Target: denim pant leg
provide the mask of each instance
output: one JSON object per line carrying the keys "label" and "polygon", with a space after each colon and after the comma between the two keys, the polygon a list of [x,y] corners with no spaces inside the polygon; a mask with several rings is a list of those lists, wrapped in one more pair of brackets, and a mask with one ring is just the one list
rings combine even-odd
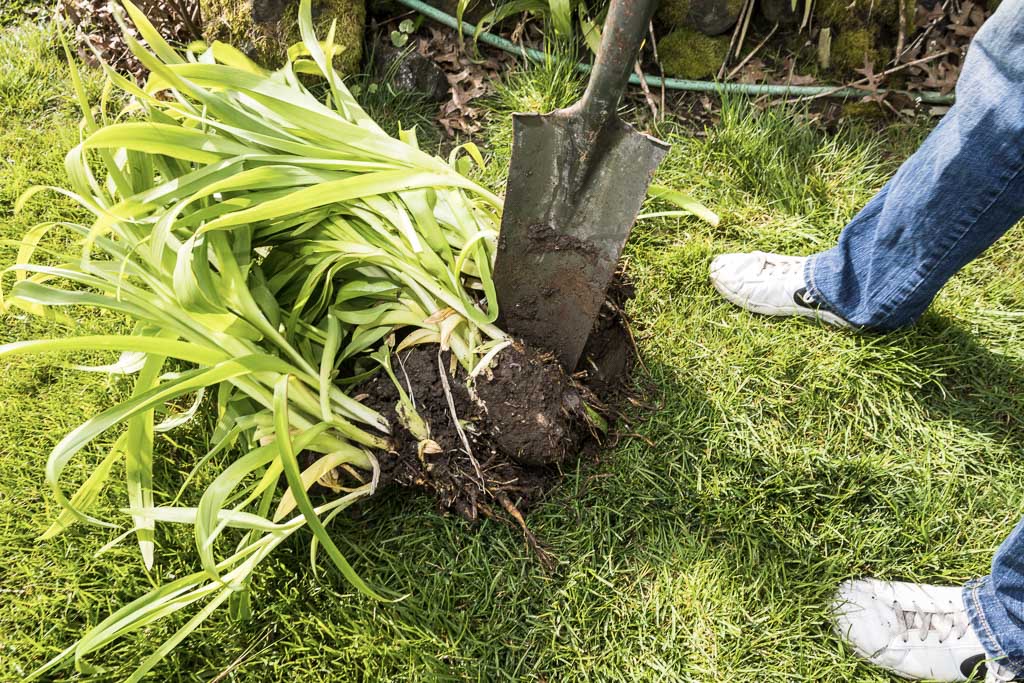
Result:
{"label": "denim pant leg", "polygon": [[918,319],[947,280],[1001,236],[1024,215],[1024,0],[1004,0],[971,43],[957,89],[956,103],[922,145],[842,232],[837,246],[808,258],[805,275],[810,295],[853,325],[885,330],[901,327]]}
{"label": "denim pant leg", "polygon": [[1021,520],[996,552],[992,564],[990,575],[968,583],[963,590],[963,597],[973,628],[978,635],[988,655],[1017,675],[1024,673],[1024,520]]}

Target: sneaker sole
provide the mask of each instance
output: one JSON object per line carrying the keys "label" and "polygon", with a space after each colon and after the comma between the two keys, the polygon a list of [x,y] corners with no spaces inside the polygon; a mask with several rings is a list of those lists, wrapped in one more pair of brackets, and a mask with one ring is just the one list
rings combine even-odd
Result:
{"label": "sneaker sole", "polygon": [[852,329],[852,325],[840,317],[830,312],[800,307],[796,305],[781,307],[750,302],[722,285],[716,280],[712,278],[711,283],[718,293],[731,303],[743,309],[757,314],[775,317],[801,317],[820,321],[834,327],[842,329]]}

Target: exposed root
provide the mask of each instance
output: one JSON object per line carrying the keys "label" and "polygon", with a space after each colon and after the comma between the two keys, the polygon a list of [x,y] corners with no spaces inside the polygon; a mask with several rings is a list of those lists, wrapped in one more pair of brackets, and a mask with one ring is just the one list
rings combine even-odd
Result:
{"label": "exposed root", "polygon": [[497,498],[507,513],[517,522],[523,533],[528,546],[535,554],[545,570],[549,572],[553,570],[555,566],[554,558],[544,549],[536,537],[531,531],[521,513],[504,492],[499,492]]}
{"label": "exposed root", "polygon": [[438,447],[423,451],[422,442],[408,432],[398,414],[399,392],[383,372],[360,387],[366,404],[381,412],[392,424],[393,453],[378,453],[381,469],[381,482],[431,491],[441,506],[474,521],[485,509],[512,515],[504,501],[515,500],[517,513],[542,497],[561,476],[556,464],[577,456],[582,448],[596,440],[582,406],[586,400],[599,405],[589,392],[568,377],[550,354],[536,354],[515,343],[496,356],[488,379],[485,372],[472,381],[472,393],[464,372],[448,377],[449,354],[434,347],[417,347],[401,354],[399,378],[408,396],[415,396],[418,415],[429,427],[430,440]]}
{"label": "exposed root", "polygon": [[441,379],[449,409],[452,422],[464,446],[466,455],[468,456],[473,466],[478,478],[481,491],[485,491],[486,488],[481,470],[479,464],[474,455],[470,444],[465,432],[460,422],[458,413],[455,407],[454,401],[444,364],[442,351],[439,347],[437,356],[439,377]]}

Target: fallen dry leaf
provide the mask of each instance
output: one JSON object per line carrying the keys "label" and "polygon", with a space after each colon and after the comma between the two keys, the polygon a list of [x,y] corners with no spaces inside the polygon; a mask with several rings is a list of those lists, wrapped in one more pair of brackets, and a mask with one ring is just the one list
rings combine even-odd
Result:
{"label": "fallen dry leaf", "polygon": [[499,81],[501,75],[514,61],[514,57],[505,53],[478,55],[473,54],[476,48],[469,39],[465,47],[460,46],[455,30],[429,26],[430,37],[420,36],[417,45],[417,50],[437,63],[445,73],[448,82],[451,99],[441,107],[438,117],[438,121],[450,137],[459,134],[470,136],[479,131],[482,125],[484,110],[474,105],[475,101],[493,91],[493,85]]}
{"label": "fallen dry leaf", "polygon": [[[74,28],[78,56],[84,62],[96,67],[101,60],[122,73],[131,74],[139,84],[144,81],[148,72],[129,50],[118,24],[107,0],[59,0],[57,8],[59,15],[65,17]],[[198,0],[135,0],[136,4],[164,38],[173,43],[184,44],[200,36],[200,16]],[[126,22],[133,37],[140,38],[133,24],[126,18]]]}

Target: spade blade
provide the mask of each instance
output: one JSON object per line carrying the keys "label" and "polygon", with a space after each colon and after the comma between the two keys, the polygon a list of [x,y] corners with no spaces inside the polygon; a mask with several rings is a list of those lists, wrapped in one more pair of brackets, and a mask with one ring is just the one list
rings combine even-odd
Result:
{"label": "spade blade", "polygon": [[547,115],[515,114],[513,150],[494,274],[503,328],[531,344],[552,350],[566,369],[573,372],[604,301],[624,247],[654,173],[670,147],[665,143],[639,132],[613,115],[597,128],[576,106]]}

